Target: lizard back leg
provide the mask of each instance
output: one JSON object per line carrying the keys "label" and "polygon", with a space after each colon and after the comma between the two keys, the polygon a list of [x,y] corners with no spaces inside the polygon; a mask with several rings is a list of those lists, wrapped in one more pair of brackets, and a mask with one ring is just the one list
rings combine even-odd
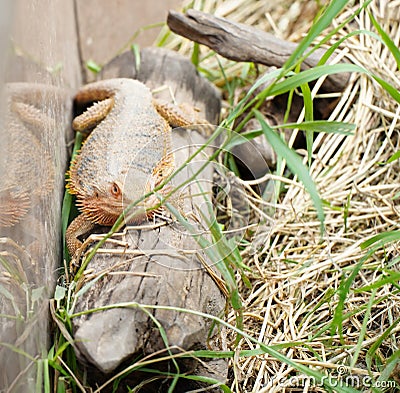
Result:
{"label": "lizard back leg", "polygon": [[91,106],[82,114],[76,117],[73,121],[72,126],[75,131],[78,131],[86,135],[90,133],[110,112],[114,104],[114,98],[107,98],[103,100],[95,103]]}
{"label": "lizard back leg", "polygon": [[71,256],[74,256],[77,250],[82,246],[82,242],[78,238],[78,237],[87,233],[94,228],[94,224],[86,219],[81,213],[71,222],[66,231],[66,242],[68,250]]}
{"label": "lizard back leg", "polygon": [[201,118],[197,109],[187,104],[176,105],[166,102],[159,100],[153,99],[153,105],[161,117],[162,117],[167,121],[170,126],[175,127],[187,127],[195,125],[198,126],[198,131],[207,136],[211,134],[214,128],[209,122]]}
{"label": "lizard back leg", "polygon": [[[48,116],[41,110],[37,108],[33,105],[20,102],[13,101],[11,107],[12,111],[18,115],[21,120],[31,125],[40,130],[56,129],[56,123],[53,119]],[[41,137],[41,135],[37,135],[35,136]]]}

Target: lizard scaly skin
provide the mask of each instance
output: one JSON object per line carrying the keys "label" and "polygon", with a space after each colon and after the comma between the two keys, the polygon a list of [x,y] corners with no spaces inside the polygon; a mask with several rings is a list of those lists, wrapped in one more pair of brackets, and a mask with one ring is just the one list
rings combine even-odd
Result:
{"label": "lizard scaly skin", "polygon": [[34,105],[43,102],[48,102],[56,92],[42,85],[18,83],[6,85],[7,105],[4,121],[4,129],[0,134],[0,144],[5,149],[0,160],[0,167],[2,171],[0,182],[0,228],[10,228],[25,219],[29,210],[31,210],[38,201],[50,194],[54,186],[54,165],[46,148],[39,138],[55,129],[55,122],[45,112]]}
{"label": "lizard scaly skin", "polygon": [[[184,111],[174,111],[170,105],[162,105],[153,100],[150,90],[144,85],[136,80],[120,78],[101,81],[87,85],[80,90],[74,99],[77,104],[86,104],[98,101],[73,121],[73,129],[85,133],[92,131],[84,143],[79,153],[72,163],[69,173],[68,188],[70,193],[76,195],[77,205],[81,213],[69,226],[66,233],[67,246],[71,255],[74,255],[81,245],[78,236],[88,233],[96,224],[112,226],[127,206],[143,197],[146,193],[150,192],[169,176],[173,169],[173,156],[170,150],[171,142],[171,129],[169,124],[176,126],[187,126],[193,122],[187,120]],[[135,207],[134,223],[142,221],[152,213],[147,211],[160,203],[156,196],[151,196]],[[159,192],[163,194],[164,187]]]}

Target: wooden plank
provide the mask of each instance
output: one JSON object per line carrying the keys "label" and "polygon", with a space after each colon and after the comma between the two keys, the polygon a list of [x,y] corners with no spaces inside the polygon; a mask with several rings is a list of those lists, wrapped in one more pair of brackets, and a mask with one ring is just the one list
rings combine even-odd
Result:
{"label": "wooden plank", "polygon": [[[81,73],[77,42],[74,6],[73,0],[38,0],[30,1],[19,0],[1,3],[1,18],[9,22],[11,31],[3,31],[2,40],[8,51],[3,53],[0,80],[8,82],[6,88],[2,89],[0,140],[1,152],[0,157],[0,196],[1,214],[6,215],[13,210],[13,206],[26,204],[25,214],[18,214],[12,225],[0,227],[0,285],[3,290],[0,294],[0,313],[3,317],[0,326],[0,341],[6,345],[0,345],[0,391],[15,392],[34,392],[40,385],[40,362],[31,361],[42,357],[49,348],[50,336],[48,313],[48,300],[53,294],[61,258],[60,225],[62,196],[65,189],[64,176],[67,159],[66,139],[72,135],[68,133],[72,108],[72,100],[68,90],[81,85]],[[12,4],[14,12],[6,15],[6,5]],[[21,195],[26,195],[26,202],[21,202]]]}
{"label": "wooden plank", "polygon": [[14,5],[14,16],[12,27],[13,44],[16,56],[10,58],[7,77],[6,81],[23,82],[46,83],[75,89],[82,83],[80,61],[77,43],[78,39],[76,29],[74,3],[70,0],[51,0],[33,1],[28,4],[23,0],[17,0]]}
{"label": "wooden plank", "polygon": [[[135,0],[102,1],[94,0],[77,0],[76,4],[79,29],[79,42],[83,65],[89,60],[92,60],[101,65],[105,64],[121,52],[121,49],[128,49],[130,43],[134,42],[142,47],[152,45],[161,30],[161,26],[148,28],[154,24],[165,24],[168,9],[179,9],[182,0],[149,0],[145,1]],[[85,69],[87,81],[95,79],[93,74]]]}

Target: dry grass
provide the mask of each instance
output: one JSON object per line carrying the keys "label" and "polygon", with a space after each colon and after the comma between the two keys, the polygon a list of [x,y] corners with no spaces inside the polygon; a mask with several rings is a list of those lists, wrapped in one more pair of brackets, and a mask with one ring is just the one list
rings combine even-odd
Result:
{"label": "dry grass", "polygon": [[[317,2],[305,0],[299,0],[295,1],[287,0],[280,1],[278,6],[275,2],[251,0],[185,0],[182,6],[183,10],[189,7],[211,13],[218,17],[224,17],[235,22],[244,23],[272,33],[281,38],[296,41],[300,40],[302,35],[306,33],[312,19],[315,15],[318,9]],[[229,79],[235,75],[240,75],[243,65],[220,57],[218,58],[219,62],[215,56],[208,57],[210,51],[205,46],[200,46],[200,56],[204,58],[200,66],[210,72],[214,73],[215,77],[214,83],[218,86],[222,86],[226,82],[221,72],[220,66],[222,66],[226,75]],[[176,35],[172,34],[171,38],[163,46],[176,51],[186,56],[191,55],[193,48],[193,42]],[[169,30],[166,26],[159,36],[162,37]],[[323,0],[322,4],[327,1]]]}
{"label": "dry grass", "polygon": [[[262,245],[254,253],[250,247],[242,252],[245,263],[253,269],[252,288],[242,288],[246,332],[267,345],[299,342],[282,351],[287,357],[341,379],[351,377],[350,384],[357,389],[368,392],[367,377],[379,378],[378,359],[383,364],[399,347],[399,325],[394,324],[393,330],[382,340],[382,335],[400,316],[400,297],[398,288],[390,282],[373,290],[358,292],[353,290],[375,283],[381,276],[384,269],[398,271],[400,266],[397,260],[400,246],[396,243],[388,245],[367,258],[352,282],[344,303],[341,329],[336,330],[330,325],[339,303],[339,294],[343,281],[366,254],[359,246],[371,236],[399,228],[399,213],[398,200],[400,173],[397,161],[384,165],[387,160],[400,149],[399,134],[400,107],[379,85],[366,75],[354,74],[329,119],[355,123],[357,127],[353,136],[335,134],[317,135],[313,149],[313,161],[310,171],[326,204],[325,232],[322,237],[314,208],[302,184],[295,180],[285,181],[285,191],[276,206],[275,221],[271,231],[260,232],[253,243]],[[197,8],[271,31],[284,38],[297,40],[307,31],[317,10],[316,3],[307,1],[281,1],[278,7],[272,2],[227,0],[198,2]],[[290,388],[294,376],[298,375],[293,367],[267,356],[236,357],[232,362],[231,387],[234,391],[251,392],[312,391],[326,391],[321,388],[313,387],[310,379],[304,381],[303,387]],[[400,86],[396,62],[387,47],[375,38],[361,34],[348,39],[337,55],[366,68],[395,86]],[[400,37],[400,9],[398,1],[375,1],[368,8],[398,47]],[[354,21],[338,33],[335,40],[357,29],[374,30],[367,12],[363,11]],[[167,45],[187,55],[191,54],[192,42],[174,36]],[[226,73],[233,76],[243,65],[223,60]],[[219,72],[219,67],[212,55],[201,66]],[[337,25],[357,9],[349,6],[333,24]],[[238,349],[253,349],[254,345],[243,338]],[[374,360],[367,368],[367,351]],[[228,316],[228,321],[234,323],[234,313]],[[201,48],[202,56],[206,56],[207,48]],[[395,371],[391,377],[398,378]]]}

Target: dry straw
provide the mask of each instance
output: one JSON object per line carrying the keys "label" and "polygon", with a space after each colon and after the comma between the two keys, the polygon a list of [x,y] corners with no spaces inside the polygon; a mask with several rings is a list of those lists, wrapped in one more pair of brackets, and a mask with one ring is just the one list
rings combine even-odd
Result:
{"label": "dry straw", "polygon": [[[320,227],[313,205],[302,184],[295,179],[284,182],[285,190],[277,204],[274,224],[271,231],[260,231],[253,243],[265,245],[254,252],[254,246],[242,251],[245,262],[253,269],[252,288],[242,288],[246,332],[267,345],[295,342],[301,343],[281,351],[287,356],[303,364],[339,378],[350,377],[352,387],[368,392],[366,376],[378,378],[380,374],[375,361],[368,368],[367,353],[383,363],[398,349],[399,341],[398,325],[380,342],[382,335],[400,316],[400,295],[391,283],[378,287],[375,291],[357,292],[353,290],[375,283],[385,267],[398,272],[399,264],[394,260],[398,255],[398,244],[390,244],[371,255],[354,278],[344,304],[341,331],[323,330],[332,320],[339,301],[338,290],[342,282],[367,253],[359,247],[369,237],[399,228],[399,211],[398,200],[400,177],[398,161],[385,164],[392,155],[399,151],[399,126],[400,108],[397,102],[371,78],[364,74],[353,74],[345,91],[341,94],[329,120],[350,122],[356,125],[355,135],[321,134],[315,138],[310,172],[326,205],[325,233],[321,238]],[[283,38],[296,41],[308,30],[317,10],[317,2],[295,1],[268,2],[245,0],[232,0],[226,1],[206,0],[193,2],[195,8],[270,31]],[[297,372],[290,366],[268,356],[238,357],[232,361],[232,390],[247,392],[281,392],[293,382]],[[396,61],[384,43],[366,34],[357,34],[346,40],[336,53],[337,61],[344,59],[367,69],[397,88],[400,84]],[[367,8],[398,47],[400,36],[400,9],[398,1],[381,1],[375,0]],[[375,31],[367,11],[363,11],[334,37],[334,42],[354,30]],[[175,35],[166,45],[189,56],[194,44]],[[243,65],[220,59],[228,77],[238,74]],[[360,6],[360,2],[349,2],[354,6],[348,6],[332,24],[336,27]],[[200,65],[218,74],[220,68],[214,56],[210,56]],[[313,380],[304,380],[298,391],[325,391],[312,386]],[[254,344],[243,339],[238,349],[254,349]],[[201,56],[207,56],[208,50],[201,46]],[[227,319],[234,324],[233,312]],[[394,370],[391,377],[398,378]]]}

